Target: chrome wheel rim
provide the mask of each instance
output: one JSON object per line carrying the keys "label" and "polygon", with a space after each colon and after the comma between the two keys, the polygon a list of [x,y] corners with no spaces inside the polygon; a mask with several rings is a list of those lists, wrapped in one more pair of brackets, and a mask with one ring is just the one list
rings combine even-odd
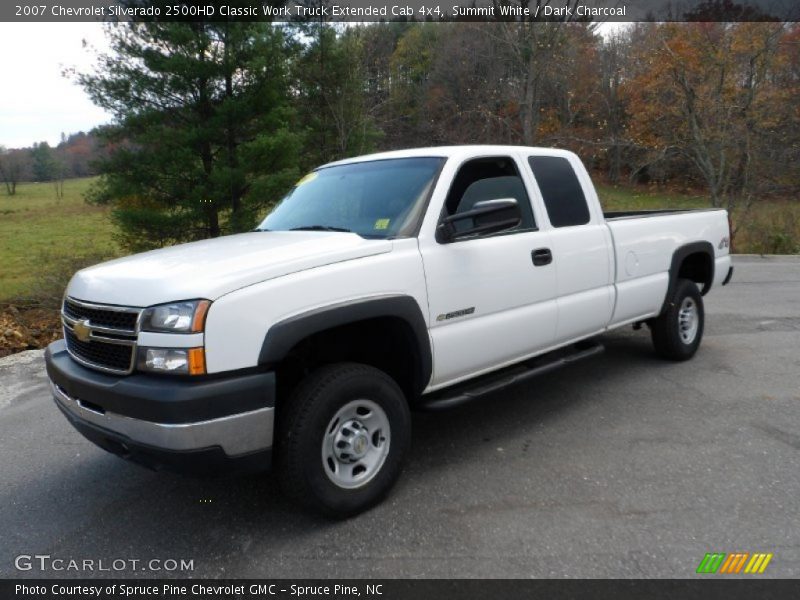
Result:
{"label": "chrome wheel rim", "polygon": [[383,466],[389,451],[391,434],[389,420],[384,410],[372,400],[361,399],[347,403],[337,411],[327,426],[322,443],[322,458],[323,468],[328,478],[338,487],[349,489],[361,487],[373,479]]}
{"label": "chrome wheel rim", "polygon": [[695,340],[699,327],[699,315],[698,306],[694,299],[690,297],[686,297],[681,304],[678,315],[678,320],[679,334],[681,339],[684,344],[691,344]]}

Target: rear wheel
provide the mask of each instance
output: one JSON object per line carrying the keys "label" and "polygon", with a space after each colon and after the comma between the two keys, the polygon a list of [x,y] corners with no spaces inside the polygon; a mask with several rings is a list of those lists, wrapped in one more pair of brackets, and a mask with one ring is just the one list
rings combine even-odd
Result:
{"label": "rear wheel", "polygon": [[324,367],[314,372],[303,381],[288,400],[280,420],[279,442],[276,460],[280,482],[289,496],[312,509],[333,517],[346,517],[367,509],[381,500],[398,478],[410,439],[410,413],[405,397],[393,379],[381,371],[367,365],[342,363]]}
{"label": "rear wheel", "polygon": [[663,358],[680,361],[687,360],[693,357],[699,346],[702,338],[704,326],[704,309],[702,297],[695,283],[686,279],[679,279],[668,301],[666,310],[657,318],[652,321],[651,326],[652,339],[656,352]]}

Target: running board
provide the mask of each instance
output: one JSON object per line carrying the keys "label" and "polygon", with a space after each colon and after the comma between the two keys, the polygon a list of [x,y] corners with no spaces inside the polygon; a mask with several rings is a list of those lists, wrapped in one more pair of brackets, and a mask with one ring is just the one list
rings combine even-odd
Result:
{"label": "running board", "polygon": [[502,370],[498,372],[482,376],[474,380],[464,383],[436,392],[422,398],[418,408],[429,411],[445,410],[479,398],[483,396],[502,389],[508,386],[543,374],[583,359],[591,357],[604,351],[603,345],[597,342],[583,342],[573,346],[546,354]]}

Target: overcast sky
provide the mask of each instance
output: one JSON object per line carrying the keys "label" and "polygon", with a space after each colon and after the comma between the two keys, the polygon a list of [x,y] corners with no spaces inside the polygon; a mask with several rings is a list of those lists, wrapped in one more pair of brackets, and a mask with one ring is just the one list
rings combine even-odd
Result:
{"label": "overcast sky", "polygon": [[61,132],[68,133],[87,131],[97,125],[110,121],[111,117],[92,103],[80,87],[60,74],[65,67],[75,67],[86,71],[94,62],[93,52],[82,46],[82,39],[102,48],[106,47],[101,23],[0,23],[0,52],[3,68],[0,74],[3,89],[0,95],[0,144],[9,148],[29,146],[35,142],[46,141],[53,145],[58,144]]}

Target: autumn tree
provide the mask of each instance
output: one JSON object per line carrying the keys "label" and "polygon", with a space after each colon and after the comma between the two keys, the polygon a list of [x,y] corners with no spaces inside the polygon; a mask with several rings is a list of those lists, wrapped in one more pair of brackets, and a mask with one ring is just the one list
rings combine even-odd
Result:
{"label": "autumn tree", "polygon": [[772,67],[767,88],[761,103],[761,111],[765,118],[759,122],[764,126],[759,133],[767,138],[758,146],[763,153],[760,157],[763,167],[758,175],[765,180],[761,184],[762,189],[767,186],[777,195],[796,198],[800,185],[800,169],[796,168],[800,161],[800,23],[787,24],[778,42],[777,52]]}
{"label": "autumn tree", "polygon": [[598,92],[598,112],[600,116],[599,129],[601,129],[607,153],[607,170],[609,181],[616,184],[620,179],[623,166],[623,153],[628,144],[625,128],[627,117],[625,103],[621,95],[621,91],[626,49],[625,38],[619,34],[612,34],[608,39],[603,41],[599,49],[598,58],[600,80]]}
{"label": "autumn tree", "polygon": [[63,144],[59,145],[59,151],[67,171],[71,177],[85,177],[96,174],[91,163],[98,158],[98,150],[95,136],[83,132],[79,132],[68,136]]}
{"label": "autumn tree", "polygon": [[571,10],[563,15],[546,18],[537,15],[543,14],[543,8],[552,4],[552,0],[493,0],[498,14],[500,5],[505,5],[529,10],[529,16],[510,17],[488,31],[505,51],[505,59],[515,85],[508,90],[513,92],[518,106],[518,115],[522,144],[535,145],[542,114],[541,107],[544,99],[547,76],[558,69],[557,58],[566,47],[565,31],[562,25],[573,20],[579,0],[566,0],[558,5]]}
{"label": "autumn tree", "polygon": [[777,91],[772,79],[784,25],[771,23],[701,23],[692,25],[668,24],[652,27],[654,36],[646,51],[648,67],[627,82],[626,88],[631,104],[632,131],[642,145],[660,148],[662,152],[671,149],[688,159],[707,186],[712,206],[733,209],[740,204],[749,204],[771,167],[764,159],[783,125],[772,118],[774,96]]}

